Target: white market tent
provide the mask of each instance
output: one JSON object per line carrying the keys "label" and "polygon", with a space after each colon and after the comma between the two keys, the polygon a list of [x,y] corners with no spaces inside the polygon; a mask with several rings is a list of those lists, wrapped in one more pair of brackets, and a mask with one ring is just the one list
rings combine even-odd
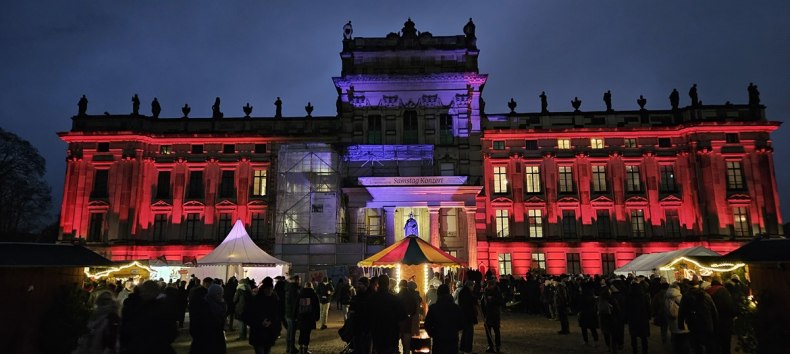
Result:
{"label": "white market tent", "polygon": [[241,220],[237,220],[233,227],[222,243],[211,252],[197,261],[199,267],[195,273],[198,277],[212,276],[227,279],[234,274],[239,278],[248,277],[259,280],[267,276],[283,275],[291,264],[270,255],[255,244],[247,233]]}
{"label": "white market tent", "polygon": [[720,256],[720,254],[707,248],[700,246],[665,252],[645,254],[641,255],[630,262],[616,269],[614,274],[621,275],[631,274],[648,276],[659,272],[660,268],[668,264],[679,257],[702,256]]}

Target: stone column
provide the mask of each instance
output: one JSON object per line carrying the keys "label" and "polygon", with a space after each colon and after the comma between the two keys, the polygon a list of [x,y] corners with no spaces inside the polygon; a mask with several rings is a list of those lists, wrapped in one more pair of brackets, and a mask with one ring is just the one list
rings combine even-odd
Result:
{"label": "stone column", "polygon": [[393,244],[395,241],[395,232],[397,232],[397,228],[395,226],[395,211],[396,207],[392,206],[383,207],[385,219],[385,245],[387,246]]}
{"label": "stone column", "polygon": [[441,240],[439,231],[440,229],[440,224],[439,213],[440,207],[428,207],[429,214],[430,218],[430,244],[437,248],[441,248]]}
{"label": "stone column", "polygon": [[477,246],[476,224],[475,220],[476,208],[465,208],[467,232],[467,238],[468,266],[475,269],[478,267]]}

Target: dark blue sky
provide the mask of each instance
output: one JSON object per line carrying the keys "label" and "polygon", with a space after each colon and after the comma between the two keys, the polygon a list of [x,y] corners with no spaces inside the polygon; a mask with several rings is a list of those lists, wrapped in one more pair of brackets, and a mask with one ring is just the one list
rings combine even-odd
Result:
{"label": "dark blue sky", "polygon": [[[697,82],[701,101],[712,104],[747,102],[746,86],[752,81],[758,85],[770,120],[783,121],[790,110],[790,2],[784,1],[270,1],[8,1],[0,14],[0,126],[32,142],[48,161],[47,179],[53,187],[56,214],[59,206],[65,169],[66,145],[57,138],[56,132],[69,130],[79,97],[85,93],[90,101],[88,114],[131,112],[130,96],[140,94],[142,113],[147,114],[154,95],[162,104],[162,117],[180,116],[180,106],[189,102],[193,116],[210,116],[213,98],[220,95],[225,116],[242,116],[241,106],[248,102],[255,107],[253,115],[272,116],[275,96],[282,97],[284,115],[304,116],[303,106],[310,100],[316,108],[314,115],[334,115],[336,94],[330,77],[340,74],[341,28],[350,19],[357,37],[380,37],[400,30],[407,17],[412,17],[418,30],[440,35],[458,35],[470,16],[477,24],[480,72],[490,74],[484,93],[487,112],[507,112],[506,102],[512,97],[519,103],[518,112],[539,111],[538,93],[547,91],[550,111],[572,110],[569,102],[575,95],[583,100],[582,110],[603,110],[602,92],[612,90],[614,109],[635,109],[639,94],[648,98],[647,108],[664,109],[669,107],[667,96],[674,87],[681,91],[681,105],[688,105],[687,89]],[[785,218],[790,214],[790,127],[784,126],[774,136],[776,172]]]}

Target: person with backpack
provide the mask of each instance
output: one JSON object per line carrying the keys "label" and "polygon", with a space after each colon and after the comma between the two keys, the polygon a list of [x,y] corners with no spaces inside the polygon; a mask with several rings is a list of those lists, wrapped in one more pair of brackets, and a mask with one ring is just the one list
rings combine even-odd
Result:
{"label": "person with backpack", "polygon": [[320,329],[322,330],[327,328],[326,322],[327,324],[328,312],[330,308],[332,296],[335,290],[332,284],[327,277],[324,277],[322,283],[319,283],[316,290],[317,294],[320,304]]}
{"label": "person with backpack", "polygon": [[689,329],[690,333],[689,341],[692,351],[696,353],[708,353],[713,351],[714,345],[713,339],[715,331],[715,325],[718,320],[718,313],[715,305],[712,299],[700,286],[698,281],[694,280],[691,287],[683,296],[678,311],[678,319],[679,325],[684,325]]}
{"label": "person with backpack", "polygon": [[306,282],[304,288],[299,292],[298,305],[297,326],[299,330],[299,336],[298,343],[300,347],[299,354],[311,354],[309,349],[311,331],[316,328],[316,322],[320,317],[319,299],[314,290],[311,282]]}

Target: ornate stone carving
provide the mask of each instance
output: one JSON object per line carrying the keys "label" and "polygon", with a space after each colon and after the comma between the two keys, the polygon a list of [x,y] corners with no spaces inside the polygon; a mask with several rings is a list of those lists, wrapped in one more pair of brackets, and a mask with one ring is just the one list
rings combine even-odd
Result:
{"label": "ornate stone carving", "polygon": [[383,96],[380,102],[380,106],[388,107],[393,108],[398,107],[400,104],[400,100],[398,96],[396,95],[389,96],[385,95],[386,96]]}

